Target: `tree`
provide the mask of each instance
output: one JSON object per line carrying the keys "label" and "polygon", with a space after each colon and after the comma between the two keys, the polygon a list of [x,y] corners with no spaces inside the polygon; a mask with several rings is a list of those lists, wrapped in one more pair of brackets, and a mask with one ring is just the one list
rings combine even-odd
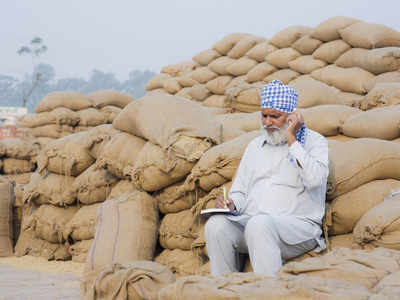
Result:
{"label": "tree", "polygon": [[32,82],[31,86],[27,91],[22,93],[22,97],[23,107],[26,107],[29,98],[36,88],[40,85],[41,81],[41,77],[42,73],[36,69],[37,60],[39,57],[41,55],[47,51],[47,46],[43,44],[43,40],[39,37],[34,37],[31,41],[28,46],[23,46],[16,52],[20,55],[26,54],[31,56],[32,62]]}

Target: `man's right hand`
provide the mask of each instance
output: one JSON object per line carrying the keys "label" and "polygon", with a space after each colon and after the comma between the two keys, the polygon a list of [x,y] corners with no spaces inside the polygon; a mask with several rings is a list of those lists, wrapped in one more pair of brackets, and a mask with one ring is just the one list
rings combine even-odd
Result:
{"label": "man's right hand", "polygon": [[216,203],[216,208],[226,208],[226,207],[230,209],[230,210],[234,210],[235,208],[235,206],[232,199],[231,200],[228,196],[224,202],[224,198],[223,195],[221,195],[217,198]]}

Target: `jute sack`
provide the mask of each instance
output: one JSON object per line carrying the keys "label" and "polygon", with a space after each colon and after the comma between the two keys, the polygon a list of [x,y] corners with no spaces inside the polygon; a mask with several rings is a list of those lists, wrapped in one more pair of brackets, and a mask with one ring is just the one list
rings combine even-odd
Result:
{"label": "jute sack", "polygon": [[247,75],[241,75],[243,76],[238,76],[233,78],[231,82],[230,82],[226,88],[226,90],[231,89],[229,88],[235,87],[244,84],[248,83],[247,82]]}
{"label": "jute sack", "polygon": [[120,112],[122,109],[116,106],[110,105],[108,105],[101,108],[100,111],[104,114],[106,122],[107,123],[111,124],[115,118]]}
{"label": "jute sack", "polygon": [[111,191],[112,186],[118,181],[118,178],[112,174],[107,170],[102,168],[98,168],[96,165],[92,165],[75,179],[73,183],[72,188],[76,193],[77,201],[84,204],[92,204],[98,202],[102,202],[106,200],[108,196]]}
{"label": "jute sack", "polygon": [[294,275],[303,274],[310,277],[321,277],[334,279],[363,286],[368,289],[372,289],[377,283],[387,275],[398,270],[400,265],[396,262],[400,257],[399,252],[387,249],[381,248],[374,249],[370,251],[354,249],[340,248],[336,248],[322,256],[309,258],[299,262],[289,262],[280,269],[280,274],[292,274]]}
{"label": "jute sack", "polygon": [[370,72],[375,74],[379,74],[393,71],[397,71],[400,67],[400,47],[386,47],[383,48],[368,50],[360,48],[354,48],[348,51],[340,56],[335,63],[337,66],[344,67],[359,67]]}
{"label": "jute sack", "polygon": [[102,148],[113,136],[118,134],[121,131],[115,129],[111,124],[105,124],[103,125],[99,125],[88,131],[87,141],[86,143],[89,153],[93,158],[97,159],[98,156]]}
{"label": "jute sack", "polygon": [[25,140],[18,138],[2,138],[0,141],[0,157],[4,156],[7,157],[21,159],[26,159],[28,160],[38,155],[39,149],[36,144],[30,141]]}
{"label": "jute sack", "polygon": [[289,62],[297,58],[302,55],[298,52],[298,51],[292,48],[283,48],[275,51],[266,56],[265,60],[272,65],[279,68],[289,68]]}
{"label": "jute sack", "polygon": [[318,59],[324,61],[328,63],[333,63],[344,53],[350,49],[351,49],[351,46],[345,42],[343,40],[339,39],[322,44],[321,46],[312,53],[312,56],[316,59]]}
{"label": "jute sack", "polygon": [[47,137],[55,139],[57,139],[65,136],[74,133],[74,127],[67,125],[58,125],[53,124],[49,125],[45,125],[37,127],[31,128],[30,129],[30,134],[31,134],[35,137]]}
{"label": "jute sack", "polygon": [[367,299],[370,295],[367,289],[359,285],[336,280],[330,278],[312,277],[302,275],[296,276],[287,276],[276,278],[263,276],[252,273],[231,273],[224,276],[191,276],[180,278],[174,283],[167,286],[159,292],[159,300],[185,299],[189,300],[212,299],[255,299],[259,300],[264,299],[284,300],[289,299],[313,299],[324,300],[333,299],[360,300]]}
{"label": "jute sack", "polygon": [[124,194],[118,197],[102,203],[99,208],[97,225],[95,237],[86,262],[85,271],[89,272],[91,271],[98,272],[112,263],[117,263],[130,262],[140,260],[152,260],[157,241],[158,213],[157,205],[155,199],[145,192],[134,191],[128,194]]}
{"label": "jute sack", "polygon": [[82,206],[74,215],[65,226],[65,228],[63,232],[63,236],[66,241],[70,241],[71,239],[74,241],[89,240],[94,239],[97,222],[97,214],[100,203],[94,203],[96,204]]}
{"label": "jute sack", "polygon": [[291,84],[298,83],[304,81],[314,80],[311,76],[311,74],[302,74],[304,75],[300,75],[294,79],[289,82],[289,85],[293,85]]}
{"label": "jute sack", "polygon": [[89,240],[85,240],[79,241],[69,246],[68,250],[72,257],[72,261],[74,262],[85,263],[87,256],[93,242],[93,238]]}
{"label": "jute sack", "polygon": [[243,103],[235,102],[231,104],[232,112],[252,113],[255,112],[260,111],[260,105],[245,104]]}
{"label": "jute sack", "polygon": [[371,244],[378,247],[382,247],[400,250],[400,196],[399,189],[390,195],[381,203],[372,208],[365,213],[357,223],[353,232],[354,241],[360,245]]}
{"label": "jute sack", "polygon": [[180,85],[176,78],[168,78],[163,81],[163,87],[168,93],[173,94],[177,93],[182,87]]}
{"label": "jute sack", "polygon": [[31,177],[33,173],[29,172],[31,173],[14,174],[10,174],[6,175],[3,176],[5,177],[9,180],[16,183],[17,184],[25,184],[29,183]]}
{"label": "jute sack", "polygon": [[[190,161],[194,161],[200,158],[202,154],[214,144],[220,143],[221,133],[221,127],[212,114],[200,105],[191,101],[179,97],[169,96],[154,95],[152,96],[145,96],[138,101],[130,104],[123,110],[113,122],[113,127],[147,139],[151,142],[159,145],[165,150],[172,151],[175,156],[184,158]],[[179,118],[172,117],[179,116]]]}
{"label": "jute sack", "polygon": [[321,60],[316,59],[314,58],[310,55],[305,55],[297,58],[293,60],[288,63],[289,67],[295,71],[304,74],[308,74],[315,70],[326,66],[327,63]]}
{"label": "jute sack", "polygon": [[35,233],[33,229],[26,229],[21,232],[18,241],[15,247],[15,256],[19,257],[27,255],[38,257],[43,257],[48,260],[67,260],[71,258],[71,256],[68,251],[68,244],[52,243],[45,240],[38,238]]}
{"label": "jute sack", "polygon": [[204,84],[197,84],[190,88],[190,90],[188,91],[191,100],[202,101],[203,101],[212,94],[210,92]]}
{"label": "jute sack", "polygon": [[[394,105],[396,106],[391,106],[373,109],[368,111],[355,114],[346,119],[340,129],[340,132],[347,136],[359,138],[362,137],[367,137],[380,139],[391,140],[400,137],[400,105]],[[374,126],[370,125],[374,124]]]}
{"label": "jute sack", "polygon": [[343,105],[319,105],[315,106],[300,110],[304,118],[307,128],[311,129],[325,136],[334,136],[339,134],[339,129],[348,118],[353,115],[357,114],[361,112],[359,109],[350,107]]}
{"label": "jute sack", "polygon": [[365,184],[334,199],[327,210],[327,217],[326,221],[328,225],[330,235],[335,235],[351,233],[359,220],[370,209],[383,202],[384,198],[394,190],[400,189],[400,181],[391,179],[387,179],[385,180],[375,180]]}
{"label": "jute sack", "polygon": [[397,72],[389,72],[381,74],[376,76],[370,80],[365,84],[365,88],[369,93],[377,84],[382,83],[400,83],[400,72],[396,71]]}
{"label": "jute sack", "polygon": [[241,33],[233,33],[226,36],[220,40],[215,44],[214,43],[213,49],[217,50],[221,55],[225,55],[243,38],[249,36],[249,34]]}
{"label": "jute sack", "polygon": [[[190,90],[191,92],[191,87],[184,87],[186,88],[182,88],[179,92],[174,95],[177,96],[187,99],[196,101],[191,95]],[[197,84],[196,82],[195,84]]]}
{"label": "jute sack", "polygon": [[344,104],[339,100],[338,90],[322,82],[316,80],[310,79],[312,80],[304,80],[290,84],[295,89],[299,96],[298,99],[298,108],[305,108],[312,107],[320,105],[333,105]]}
{"label": "jute sack", "polygon": [[311,74],[314,79],[322,81],[327,84],[335,87],[345,92],[351,92],[359,94],[365,94],[366,92],[364,86],[368,81],[374,77],[374,75],[362,69],[357,67],[349,68],[341,68],[333,65],[329,65],[323,68],[315,70]]}
{"label": "jute sack", "polygon": [[260,129],[261,123],[261,117],[260,112],[256,112],[252,113],[241,113],[223,114],[216,116],[216,119],[222,124],[224,129],[227,128],[236,128],[241,130],[245,132],[248,132]]}
{"label": "jute sack", "polygon": [[75,178],[71,176],[66,176],[60,175],[53,173],[48,173],[41,176],[37,173],[34,173],[31,177],[29,184],[25,185],[23,193],[23,203],[32,202],[39,205],[44,204],[50,204],[60,206],[65,206],[70,205],[74,203],[76,199],[76,192],[73,188],[73,184],[75,180]]}
{"label": "jute sack", "polygon": [[250,141],[262,133],[258,130],[247,133],[227,142],[214,147],[207,151],[200,160],[196,163],[191,172],[187,177],[183,189],[187,191],[194,191],[197,185],[204,190],[209,191],[215,187],[219,186],[232,179],[236,171],[246,147]]}
{"label": "jute sack", "polygon": [[169,250],[171,249],[165,249],[153,260],[156,262],[167,267],[174,274],[175,278],[184,277],[192,275],[199,275],[203,276],[209,274],[209,264],[206,264],[197,257],[192,251],[189,251],[178,249]]}
{"label": "jute sack", "polygon": [[258,84],[253,84],[243,83],[236,86],[229,88],[226,90],[226,94],[228,97],[229,101],[231,101],[233,106],[237,102],[249,105],[258,105],[258,106],[260,110],[260,96],[263,84],[262,85]]}
{"label": "jute sack", "polygon": [[[74,130],[73,133],[77,133],[84,132],[88,131],[94,128],[96,126],[76,126],[72,129]],[[107,123],[105,122],[103,123],[101,124],[103,124]]]}
{"label": "jute sack", "polygon": [[179,77],[176,77],[177,82],[183,87],[177,94],[181,92],[186,87],[191,87],[196,84],[198,84],[198,82],[188,76],[188,74],[184,74]]}
{"label": "jute sack", "polygon": [[163,81],[167,79],[172,77],[168,74],[162,73],[160,74],[158,74],[152,77],[148,83],[146,84],[145,89],[147,91],[155,90],[156,89],[163,88]]}
{"label": "jute sack", "polygon": [[194,204],[198,198],[205,196],[206,192],[198,188],[197,194],[194,192],[180,193],[180,188],[184,183],[184,181],[180,181],[182,182],[175,183],[161,190],[156,192],[153,196],[154,196],[158,203],[159,210],[164,214],[175,213],[185,210],[190,209]]}
{"label": "jute sack", "polygon": [[339,97],[340,101],[346,105],[351,107],[360,108],[361,104],[364,99],[365,96],[353,93],[343,92],[340,91],[339,93]]}
{"label": "jute sack", "polygon": [[220,95],[224,95],[225,91],[226,88],[231,81],[232,80],[232,76],[228,76],[227,75],[223,76],[219,76],[212,80],[208,82],[207,81],[206,87],[208,90],[214,94]]}
{"label": "jute sack", "polygon": [[39,146],[40,149],[43,149],[49,142],[54,141],[54,138],[42,137],[38,137],[34,138],[34,143]]}
{"label": "jute sack", "polygon": [[104,114],[100,110],[93,108],[86,108],[88,109],[81,110],[77,112],[79,116],[80,119],[79,124],[81,126],[96,126],[107,123],[106,122],[106,118]]}
{"label": "jute sack", "polygon": [[227,96],[225,95],[212,95],[204,100],[202,103],[203,106],[208,107],[226,108],[230,108],[231,104],[231,103]]}
{"label": "jute sack", "polygon": [[246,133],[245,131],[235,128],[228,127],[224,127],[223,129],[222,142],[224,143],[233,139],[240,136],[241,135]]}
{"label": "jute sack", "polygon": [[257,36],[249,35],[245,37],[244,37],[237,42],[227,54],[227,56],[232,58],[234,59],[238,59],[242,57],[251,49],[258,43],[262,42],[266,40],[267,39],[259,37]]}
{"label": "jute sack", "polygon": [[367,49],[386,47],[396,46],[400,46],[400,32],[381,24],[368,23],[364,22],[358,22],[338,31],[342,39],[354,47],[366,48]]}
{"label": "jute sack", "polygon": [[193,59],[194,61],[203,66],[207,66],[210,63],[217,58],[221,56],[216,50],[212,49],[209,49],[202,51],[194,56]]}
{"label": "jute sack", "polygon": [[279,48],[285,48],[289,47],[295,42],[302,37],[307,34],[312,30],[311,27],[305,26],[290,26],[280,31],[271,37],[273,38],[270,39],[270,43],[278,47]]}
{"label": "jute sack", "polygon": [[340,39],[339,29],[340,30],[360,21],[358,19],[347,17],[341,16],[338,16],[327,19],[315,27],[310,34],[314,38],[323,41],[327,42]]}
{"label": "jute sack", "polygon": [[136,189],[132,182],[128,180],[120,180],[117,184],[113,186],[107,200],[111,199],[116,198],[126,193],[131,193],[135,191]]}
{"label": "jute sack", "polygon": [[94,163],[94,159],[89,153],[87,146],[88,132],[83,132],[70,135],[56,140],[48,144],[40,153],[38,159],[38,167],[37,171],[40,173],[47,169],[48,171],[63,175],[72,176],[77,176]]}
{"label": "jute sack", "polygon": [[200,67],[193,71],[189,74],[187,75],[191,78],[201,84],[204,84],[213,79],[219,76],[208,67]]}
{"label": "jute sack", "polygon": [[115,263],[106,266],[104,270],[98,273],[94,272],[85,274],[81,282],[81,299],[87,300],[104,299],[116,300],[135,299],[140,299],[157,300],[159,290],[165,286],[176,281],[171,271],[167,268],[157,263],[149,261],[136,261],[134,262],[128,262],[123,264]]}
{"label": "jute sack", "polygon": [[320,40],[313,38],[309,35],[305,35],[292,44],[291,47],[299,52],[304,55],[311,55],[322,43]]}
{"label": "jute sack", "polygon": [[278,70],[273,66],[267,62],[262,62],[253,67],[247,74],[247,81],[250,83],[260,81],[264,79],[265,77],[274,72]]}
{"label": "jute sack", "polygon": [[247,74],[253,67],[257,65],[256,61],[244,56],[235,61],[229,65],[226,69],[228,73],[235,76],[239,76]]}
{"label": "jute sack", "polygon": [[92,101],[86,96],[81,93],[77,92],[69,92],[63,91],[65,92],[53,92],[46,95],[35,108],[35,112],[38,113],[50,111],[58,107],[65,107],[70,109],[76,111],[88,108],[93,106]]}
{"label": "jute sack", "polygon": [[58,107],[53,110],[49,112],[45,112],[34,114],[28,114],[22,117],[18,121],[18,127],[27,127],[31,128],[50,124],[65,125],[76,126],[79,122],[79,115],[75,112],[67,108],[63,107]]}
{"label": "jute sack", "polygon": [[258,44],[251,49],[246,53],[246,56],[250,58],[259,62],[264,62],[266,56],[274,51],[278,49],[278,48],[273,45],[268,42],[270,41],[265,41]]}
{"label": "jute sack", "polygon": [[136,99],[132,96],[126,93],[119,92],[112,90],[101,90],[88,94],[88,98],[93,102],[95,107],[99,109],[100,109],[106,106],[112,105],[120,108],[124,108],[126,105],[135,100]]}
{"label": "jute sack", "polygon": [[381,179],[393,179],[400,180],[400,144],[388,141],[368,138],[361,138],[346,142],[335,142],[329,141],[330,173],[328,178],[327,195],[327,199],[333,199],[371,181]]}
{"label": "jute sack", "polygon": [[208,66],[210,69],[211,70],[217,74],[222,75],[229,75],[229,72],[227,71],[228,65],[229,67],[232,63],[236,61],[236,60],[226,56],[223,56],[218,58],[209,64]]}
{"label": "jute sack", "polygon": [[135,136],[124,132],[121,132],[114,135],[107,143],[103,145],[99,152],[98,157],[96,164],[97,168],[105,168],[112,174],[122,179],[126,178],[124,171],[125,168],[133,167],[135,164],[139,154],[146,142],[141,138]]}
{"label": "jute sack", "polygon": [[388,299],[396,299],[400,293],[400,271],[396,272],[391,274],[382,279],[374,288],[372,292],[377,293],[370,298],[371,300]]}
{"label": "jute sack", "polygon": [[66,224],[71,220],[74,215],[79,209],[80,207],[72,206],[65,208],[58,207],[51,205],[43,204],[35,211],[33,213],[30,219],[24,227],[24,230],[30,228],[34,230],[36,237],[47,241],[51,243],[64,243],[65,241],[63,234]]}
{"label": "jute sack", "polygon": [[165,215],[161,222],[159,230],[159,238],[161,246],[166,249],[175,249],[190,250],[192,242],[198,237],[198,230],[200,226],[199,220],[197,220],[193,215],[190,209],[175,213],[170,213]]}
{"label": "jute sack", "polygon": [[297,72],[293,70],[289,69],[281,69],[283,70],[279,70],[269,75],[265,78],[264,79],[265,82],[268,83],[273,80],[278,80],[285,84],[287,84],[291,81],[298,77],[300,74]]}
{"label": "jute sack", "polygon": [[138,189],[144,190],[150,192],[159,190],[183,179],[192,169],[195,163],[178,157],[174,157],[163,151],[160,147],[149,142],[147,142],[139,153],[134,167],[126,167],[124,172],[128,176],[130,176],[131,180]]}
{"label": "jute sack", "polygon": [[376,84],[372,90],[368,93],[360,104],[360,108],[364,110],[368,110],[372,108],[379,107],[390,106],[400,104],[400,76],[399,78],[399,82],[381,83]]}
{"label": "jute sack", "polygon": [[0,176],[0,257],[13,256],[13,214],[12,210],[15,200],[14,185],[10,181],[5,178]]}
{"label": "jute sack", "polygon": [[203,109],[207,110],[209,112],[213,115],[215,116],[228,113],[230,110],[229,108],[225,108],[211,107],[203,107]]}
{"label": "jute sack", "polygon": [[192,60],[187,60],[189,61],[184,61],[176,64],[168,65],[164,67],[161,69],[160,73],[164,73],[174,77],[179,76],[183,74],[191,71],[199,67],[200,67],[200,65]]}
{"label": "jute sack", "polygon": [[36,167],[33,161],[21,159],[11,158],[4,158],[2,162],[2,169],[4,174],[15,174],[28,173],[34,170]]}

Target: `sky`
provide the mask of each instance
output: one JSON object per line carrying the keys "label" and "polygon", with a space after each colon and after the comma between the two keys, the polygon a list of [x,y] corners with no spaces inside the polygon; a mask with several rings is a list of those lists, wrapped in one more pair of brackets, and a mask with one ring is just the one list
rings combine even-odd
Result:
{"label": "sky", "polygon": [[93,69],[114,73],[121,80],[126,79],[130,71],[136,69],[143,70],[147,69],[157,72],[164,66],[191,59],[197,53],[212,47],[214,43],[233,32],[244,32],[269,38],[284,28],[294,25],[304,25],[314,27],[328,18],[341,15],[357,18],[367,22],[380,23],[400,31],[400,0],[337,0],[333,1],[315,0],[277,0],[136,0],[0,0],[0,43],[1,47],[0,74],[13,76],[20,79],[28,72],[32,71],[32,62],[28,55],[19,56],[16,50],[30,42],[33,37],[40,36],[48,49],[39,62],[51,64],[55,69],[57,78],[72,77],[88,78]]}

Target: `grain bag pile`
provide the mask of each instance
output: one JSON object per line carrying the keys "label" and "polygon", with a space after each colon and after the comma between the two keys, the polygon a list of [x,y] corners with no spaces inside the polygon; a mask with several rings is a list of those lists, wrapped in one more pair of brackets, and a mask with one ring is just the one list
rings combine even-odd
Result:
{"label": "grain bag pile", "polygon": [[53,92],[45,96],[37,106],[34,114],[29,114],[21,118],[18,123],[20,136],[25,137],[34,137],[41,144],[45,144],[51,140],[57,139],[71,134],[86,131],[96,126],[103,124],[111,123],[117,114],[129,103],[135,100],[131,95],[111,90],[100,90],[87,95],[76,92]]}

